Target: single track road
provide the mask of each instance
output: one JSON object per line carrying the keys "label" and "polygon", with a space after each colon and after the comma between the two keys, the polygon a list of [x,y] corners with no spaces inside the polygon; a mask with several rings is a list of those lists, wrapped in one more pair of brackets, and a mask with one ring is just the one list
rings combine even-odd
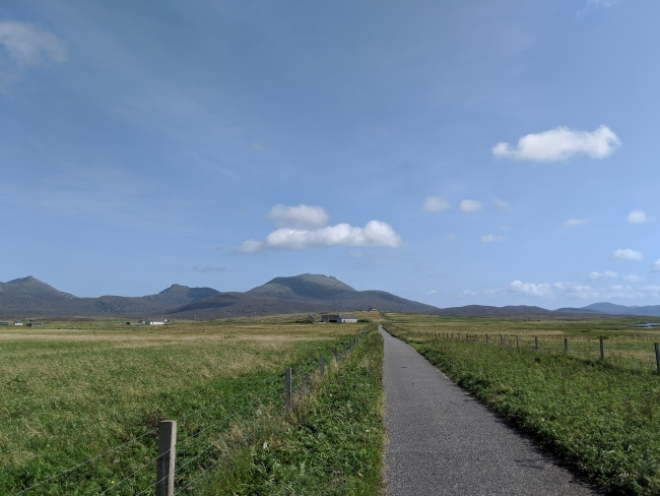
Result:
{"label": "single track road", "polygon": [[582,496],[598,494],[595,490],[577,480],[569,471],[559,466],[530,441],[512,429],[500,418],[448,379],[409,345],[387,333],[381,326],[379,330],[385,341],[384,369],[386,445],[385,495],[390,496],[428,496],[432,495],[455,496]]}

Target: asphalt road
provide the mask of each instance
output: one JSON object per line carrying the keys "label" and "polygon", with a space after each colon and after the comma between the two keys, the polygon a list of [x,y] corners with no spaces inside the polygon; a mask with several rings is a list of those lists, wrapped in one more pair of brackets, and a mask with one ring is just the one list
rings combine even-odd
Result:
{"label": "asphalt road", "polygon": [[521,495],[552,496],[594,495],[599,493],[578,481],[566,470],[555,463],[530,441],[518,434],[493,413],[449,380],[410,346],[390,335],[381,327],[379,329],[385,340],[384,375],[385,399],[385,421],[387,434],[385,483],[387,496],[426,495],[488,496],[492,495],[513,496]]}

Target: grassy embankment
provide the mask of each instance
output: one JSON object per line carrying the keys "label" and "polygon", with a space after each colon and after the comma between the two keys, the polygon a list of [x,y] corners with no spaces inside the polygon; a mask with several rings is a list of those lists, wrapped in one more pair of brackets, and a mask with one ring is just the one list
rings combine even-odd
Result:
{"label": "grassy embankment", "polygon": [[123,477],[138,469],[155,455],[157,437],[152,431],[162,418],[179,419],[179,462],[194,461],[176,475],[184,480],[201,467],[193,457],[236,422],[253,416],[255,411],[279,412],[283,402],[283,367],[293,366],[295,379],[307,377],[317,369],[319,352],[329,356],[333,347],[364,331],[368,325],[330,326],[295,324],[281,317],[272,323],[248,321],[205,323],[176,323],[157,329],[128,327],[117,321],[57,323],[40,328],[0,330],[0,493],[9,494],[115,446],[142,435],[141,439],[36,489],[32,494],[74,495],[95,494],[108,489],[108,494],[134,494],[154,481],[155,471],[152,465],[120,484]]}
{"label": "grassy embankment", "polygon": [[[660,376],[649,362],[654,359],[652,343],[660,340],[660,334],[631,329],[632,319],[619,319],[572,322],[549,321],[541,322],[507,321],[499,319],[477,319],[425,318],[395,315],[390,331],[411,344],[453,380],[507,418],[567,463],[588,476],[597,485],[621,494],[660,495]],[[605,349],[610,351],[603,362],[599,358],[597,335],[605,336]],[[563,337],[569,337],[569,353],[563,353]],[[515,348],[515,335],[521,336],[521,350]],[[534,349],[534,336],[540,336],[538,351]],[[507,336],[504,346],[500,344],[499,334]],[[485,334],[489,335],[489,345],[485,341]]]}
{"label": "grassy embankment", "polygon": [[384,433],[382,418],[382,370],[383,350],[382,337],[374,331],[355,348],[350,357],[337,368],[333,367],[324,381],[316,383],[311,394],[297,402],[292,415],[261,426],[251,437],[249,444],[238,451],[228,462],[225,468],[208,488],[207,494],[222,495],[380,495],[380,479]]}

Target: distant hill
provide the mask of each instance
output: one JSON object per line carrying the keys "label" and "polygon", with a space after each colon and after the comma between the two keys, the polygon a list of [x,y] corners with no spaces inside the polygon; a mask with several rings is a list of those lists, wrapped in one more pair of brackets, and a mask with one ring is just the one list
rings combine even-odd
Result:
{"label": "distant hill", "polygon": [[474,305],[442,309],[402,298],[387,292],[375,290],[359,291],[331,276],[311,274],[289,277],[277,277],[263,285],[244,292],[220,292],[211,288],[196,288],[175,284],[157,294],[138,297],[106,296],[95,298],[81,298],[58,290],[31,276],[0,284],[0,318],[39,317],[59,317],[124,316],[128,317],[169,316],[173,318],[208,319],[242,316],[293,313],[348,312],[373,308],[390,312],[418,313],[468,317],[483,317],[559,319],[577,319],[603,317],[609,315],[631,315],[660,316],[660,306],[626,306],[607,303],[597,303],[580,308],[567,307],[552,311],[536,306],[507,306],[501,307]]}
{"label": "distant hill", "polygon": [[189,318],[196,314],[200,318],[216,318],[255,314],[262,315],[281,313],[308,312],[316,313],[323,312],[366,310],[370,308],[394,312],[428,313],[439,313],[439,308],[402,298],[383,291],[358,291],[333,277],[323,275],[303,274],[295,277],[278,277],[263,285],[243,293],[221,293],[196,301],[169,312],[174,317]]}
{"label": "distant hill", "polygon": [[40,316],[84,316],[107,315],[122,315],[134,313],[150,313],[161,314],[171,309],[217,293],[219,291],[209,288],[192,288],[175,284],[158,294],[139,297],[103,296],[96,298],[79,298],[73,295],[62,292],[31,276],[0,284],[0,316],[7,317]]}

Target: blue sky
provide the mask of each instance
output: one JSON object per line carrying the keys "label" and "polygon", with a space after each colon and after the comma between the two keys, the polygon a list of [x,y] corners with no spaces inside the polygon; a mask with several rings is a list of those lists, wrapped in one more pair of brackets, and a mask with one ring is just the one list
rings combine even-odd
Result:
{"label": "blue sky", "polygon": [[660,70],[657,61],[659,3],[598,0],[434,2],[147,1],[81,2],[6,0],[0,15],[0,206],[2,282],[29,274],[79,296],[152,294],[174,283],[244,291],[275,277],[309,272],[333,275],[358,289],[380,289],[438,306],[530,304],[553,308],[607,301],[631,305],[660,304],[659,182]]}

